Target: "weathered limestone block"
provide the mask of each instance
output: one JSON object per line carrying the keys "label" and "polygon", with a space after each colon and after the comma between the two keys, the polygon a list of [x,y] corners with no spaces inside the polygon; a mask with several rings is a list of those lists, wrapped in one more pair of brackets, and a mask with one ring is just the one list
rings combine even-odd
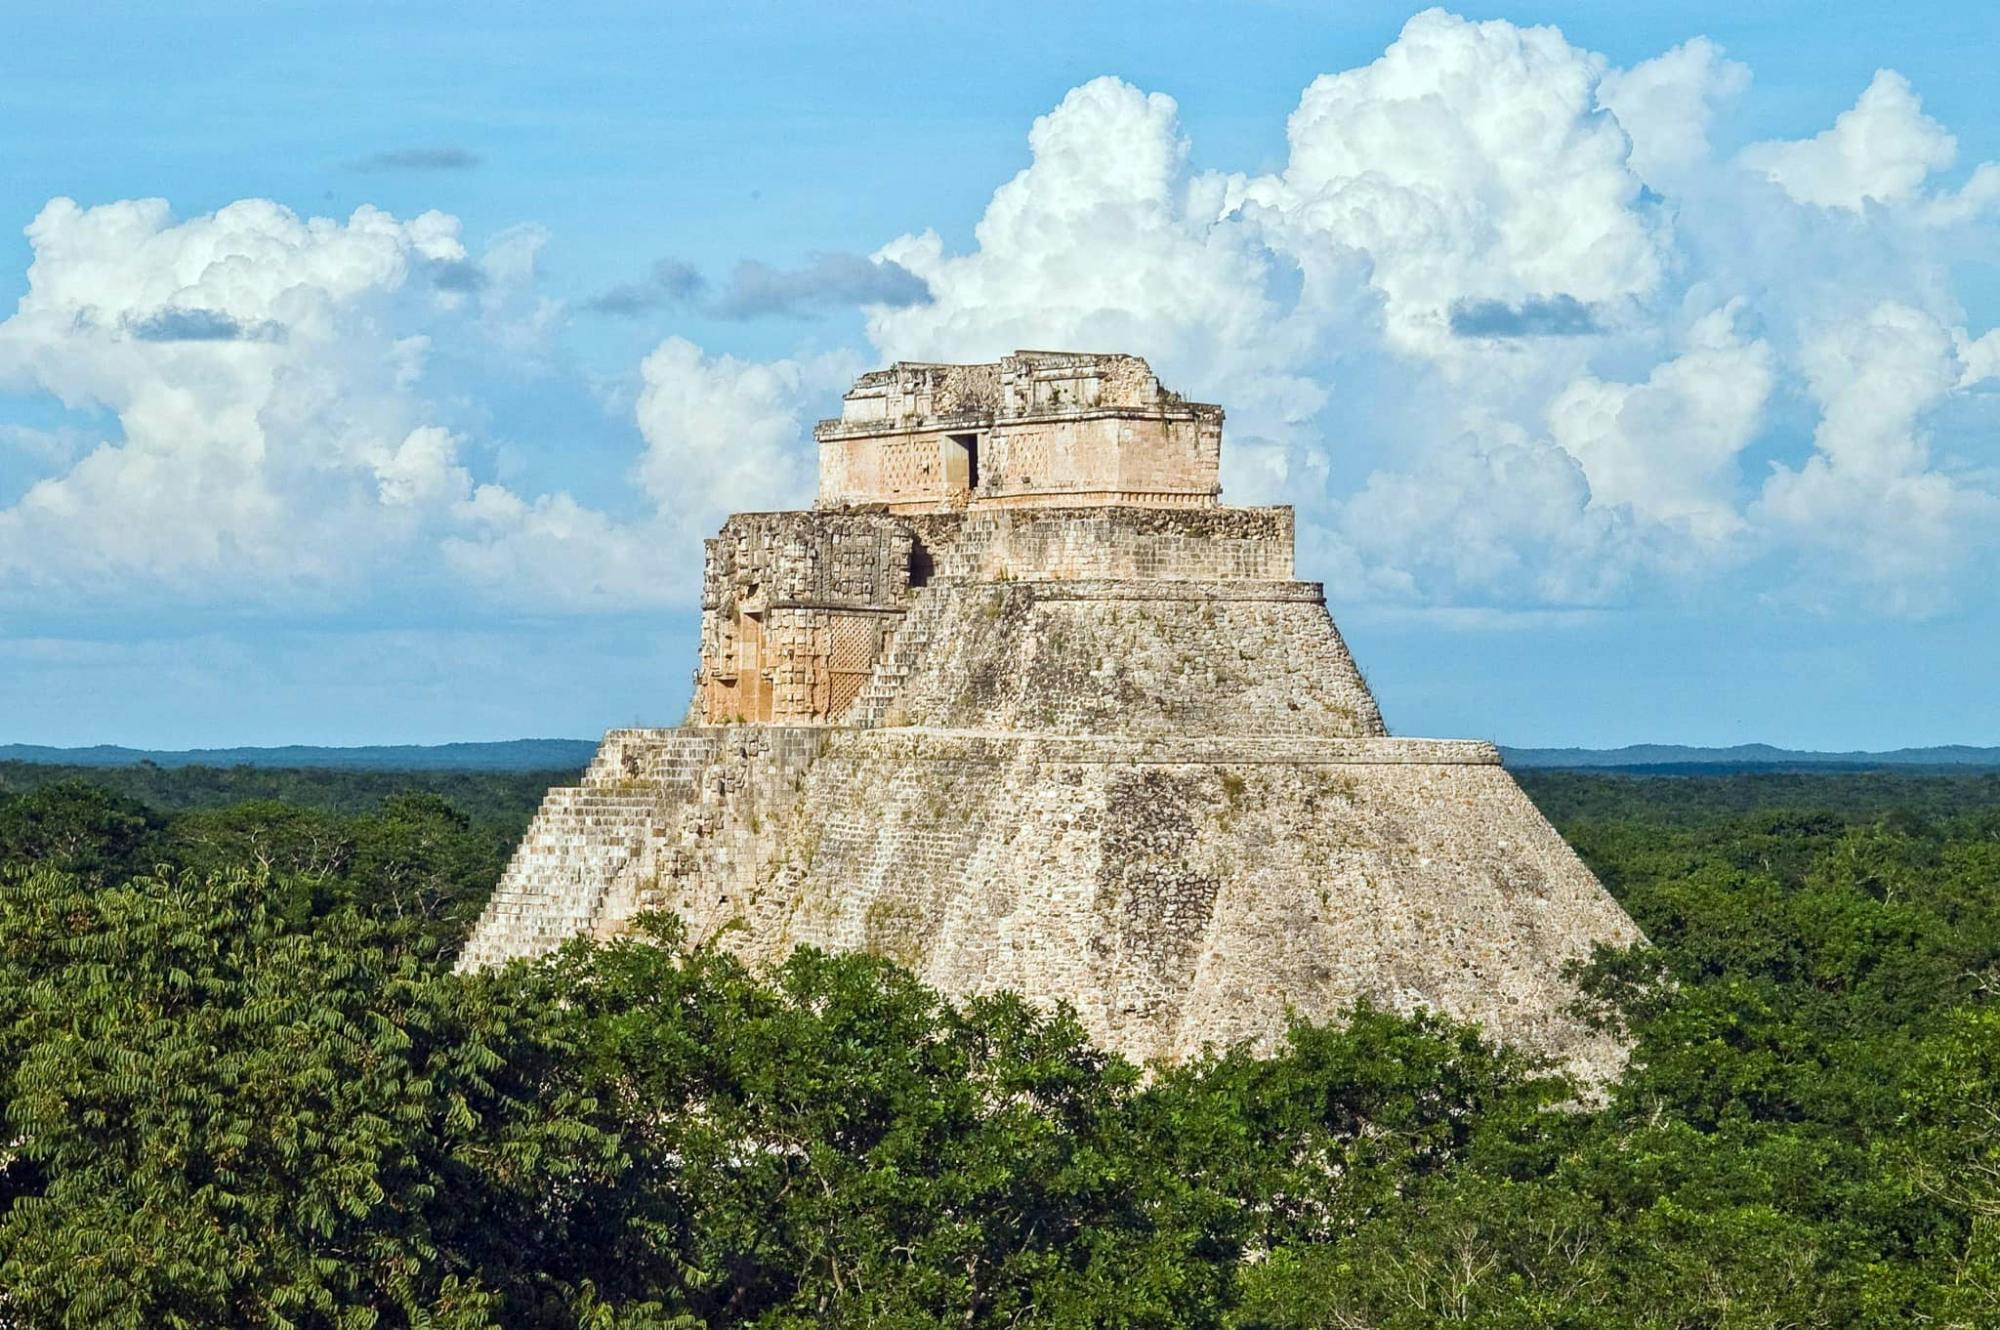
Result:
{"label": "weathered limestone block", "polygon": [[905,611],[911,581],[914,535],[906,525],[880,514],[767,513],[734,515],[706,546],[701,653],[689,719],[702,723],[827,721],[843,713],[864,686]]}
{"label": "weathered limestone block", "polygon": [[1088,509],[995,509],[948,516],[912,515],[906,520],[928,553],[932,577],[978,580],[1245,580],[1290,581],[1293,576],[1293,513],[1289,507],[1180,509],[1109,507]]}
{"label": "weathered limestone block", "polygon": [[1618,1048],[1574,1019],[1562,967],[1598,942],[1632,942],[1638,932],[1515,786],[1488,745],[1388,739],[1164,742],[883,730],[833,734],[827,753],[811,766],[773,868],[741,900],[729,941],[754,960],[772,963],[800,943],[890,955],[948,993],[1012,990],[1072,1002],[1096,1039],[1135,1058],[1183,1058],[1206,1045],[1275,1044],[1290,1013],[1325,1020],[1363,996],[1393,1010],[1440,1009],[1595,1076],[1616,1070]]}
{"label": "weathered limestone block", "polygon": [[611,731],[578,786],[551,789],[503,875],[459,961],[462,970],[551,950],[569,937],[596,929],[612,884],[651,846],[657,827],[695,793],[697,778],[710,761],[714,740],[698,731]]}
{"label": "weathered limestone block", "polygon": [[880,722],[955,728],[1140,735],[1289,734],[1360,736],[1383,733],[1379,713],[1312,583],[1132,582],[951,583],[935,585],[925,596],[928,646],[912,664]]}

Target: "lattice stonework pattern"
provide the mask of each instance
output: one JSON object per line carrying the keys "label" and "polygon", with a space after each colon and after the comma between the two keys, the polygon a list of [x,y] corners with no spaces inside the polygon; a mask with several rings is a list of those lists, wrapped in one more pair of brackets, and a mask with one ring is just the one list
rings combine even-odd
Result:
{"label": "lattice stonework pattern", "polygon": [[833,613],[828,616],[826,662],[827,689],[826,714],[829,719],[844,713],[868,681],[881,645],[883,616],[863,613]]}
{"label": "lattice stonework pattern", "polygon": [[898,616],[885,612],[792,607],[737,619],[727,637],[732,647],[732,670],[708,673],[702,680],[699,702],[703,714],[715,722],[822,723],[840,718],[867,683],[884,640],[886,624]]}
{"label": "lattice stonework pattern", "polygon": [[704,581],[702,645],[692,715],[698,722],[714,724],[737,722],[818,723],[837,718],[865,683],[887,622],[898,618],[909,583],[915,533],[886,514],[788,514],[739,515],[710,543]]}
{"label": "lattice stonework pattern", "polygon": [[934,438],[905,436],[887,442],[881,449],[882,478],[887,493],[897,496],[918,496],[930,494],[936,487],[935,469],[938,463],[936,442]]}
{"label": "lattice stonework pattern", "polygon": [[1020,430],[1005,436],[1004,452],[1000,460],[1004,470],[1003,484],[1010,487],[1024,487],[1048,483],[1056,473],[1057,465],[1054,439],[1049,432]]}

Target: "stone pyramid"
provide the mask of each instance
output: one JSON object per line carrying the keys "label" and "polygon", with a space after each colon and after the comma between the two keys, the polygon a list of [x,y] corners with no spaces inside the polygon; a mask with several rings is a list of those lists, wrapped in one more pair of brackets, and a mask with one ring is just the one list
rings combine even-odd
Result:
{"label": "stone pyramid", "polygon": [[686,725],[610,731],[579,786],[551,789],[462,956],[461,969],[539,953],[578,933],[610,935],[643,909],[674,909],[692,935],[769,964],[801,943],[889,955],[949,994],[1007,990],[1072,1004],[1096,1039],[1136,1059],[1180,1059],[1210,1044],[1274,1044],[1291,1014],[1327,1019],[1362,997],[1396,1010],[1439,1009],[1596,1078],[1615,1070],[1620,1049],[1574,1017],[1564,964],[1638,930],[1515,785],[1487,742],[1390,737],[1314,583],[1294,580],[1292,510],[1218,505],[1222,410],[1168,393],[1136,356],[1022,352],[988,365],[901,364],[860,378],[837,419],[820,423],[821,495],[813,511],[733,515],[706,547],[701,654]]}

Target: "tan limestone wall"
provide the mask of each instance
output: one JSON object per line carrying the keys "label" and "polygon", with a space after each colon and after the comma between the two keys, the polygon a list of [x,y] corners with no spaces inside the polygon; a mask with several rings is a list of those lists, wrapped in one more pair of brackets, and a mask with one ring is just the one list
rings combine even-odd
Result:
{"label": "tan limestone wall", "polygon": [[[897,512],[971,506],[1114,504],[1212,505],[1219,493],[1220,421],[1209,421],[1183,408],[1170,414],[1082,411],[1000,421],[962,420],[914,429],[892,428],[861,435],[826,434],[820,441],[820,488],[816,506],[823,510],[883,503]],[[951,461],[961,440],[974,439],[978,453],[978,485],[970,489],[968,475]]]}
{"label": "tan limestone wall", "polygon": [[909,609],[927,595],[926,586],[951,580],[1242,581],[1290,582],[1293,522],[1290,508],[1175,510],[1129,508],[895,516],[877,511],[750,514],[734,516],[707,548],[701,654],[689,719],[695,723],[822,723],[845,718],[890,648]]}
{"label": "tan limestone wall", "polygon": [[1261,734],[1364,736],[1384,733],[1378,710],[1325,608],[1317,585],[1297,582],[1126,582],[934,583],[923,592],[926,644],[881,716],[881,724],[1143,736]]}
{"label": "tan limestone wall", "polygon": [[671,909],[687,923],[692,941],[705,941],[740,913],[757,882],[770,878],[784,849],[783,828],[811,814],[801,800],[805,773],[825,750],[831,730],[810,726],[731,725],[679,731],[650,731],[658,743],[671,743],[674,734],[699,733],[707,744],[708,758],[693,783],[691,794],[651,827],[645,846],[610,884],[590,930],[600,936],[614,935],[640,909]]}
{"label": "tan limestone wall", "polygon": [[1489,746],[1393,740],[1187,741],[1149,745],[1128,740],[883,730],[829,732],[825,753],[805,771],[796,810],[756,883],[734,885],[736,911],[724,942],[757,963],[773,963],[799,944],[886,954],[950,994],[1014,990],[1041,1001],[1070,1001],[1096,1039],[1135,1058],[1182,1058],[1209,1044],[1275,1045],[1289,1012],[1326,1019],[1363,997],[1402,1012],[1428,1007],[1482,1023],[1494,1035],[1601,1077],[1617,1067],[1619,1050],[1571,1017],[1563,966],[1598,942],[1631,942],[1637,931],[1498,766]]}
{"label": "tan limestone wall", "polygon": [[1045,502],[1073,501],[1083,495],[1186,495],[1212,499],[1219,491],[1219,452],[1208,445],[1202,422],[1193,416],[1137,417],[1118,415],[1080,415],[998,422],[981,441],[981,487],[972,497],[977,501],[1029,494],[1043,496]]}
{"label": "tan limestone wall", "polygon": [[603,920],[608,895],[621,876],[646,855],[662,825],[675,819],[681,806],[695,796],[701,772],[707,768],[716,747],[711,736],[692,730],[613,730],[606,737],[578,786],[551,788],[515,852],[457,962],[461,971],[550,951],[572,936],[594,931]]}
{"label": "tan limestone wall", "polygon": [[553,791],[460,962],[462,968],[538,954],[577,933],[613,934],[641,908],[677,910],[698,942],[720,942],[756,964],[774,963],[799,944],[876,952],[908,965],[947,994],[1016,990],[1038,1001],[1072,1003],[1096,1039],[1135,1058],[1182,1058],[1209,1044],[1275,1045],[1288,1012],[1326,1019],[1363,997],[1394,1010],[1439,1009],[1598,1079],[1615,1073],[1621,1051],[1574,1020],[1563,967],[1598,943],[1630,943],[1638,932],[1520,792],[1487,744],[1386,738],[1179,736],[1156,738],[894,729],[743,726],[613,732],[580,788]]}
{"label": "tan limestone wall", "polygon": [[1294,521],[1290,507],[1175,509],[1114,507],[1104,508],[974,511],[961,515],[907,518],[935,578],[986,581],[1067,579],[1224,580],[1292,581]]}
{"label": "tan limestone wall", "polygon": [[736,901],[769,867],[782,845],[778,830],[798,815],[803,772],[824,751],[826,730],[816,727],[748,725],[609,731],[578,786],[550,789],[458,960],[459,971],[544,954],[574,935],[613,935],[641,905],[678,910],[697,937],[705,937],[736,910]]}
{"label": "tan limestone wall", "polygon": [[[896,431],[856,437],[822,439],[820,443],[820,472],[817,508],[832,509],[865,504],[909,505],[921,510],[949,507],[955,490],[947,483],[944,430]],[[967,428],[983,429],[985,425],[975,422]]]}
{"label": "tan limestone wall", "polygon": [[820,488],[815,507],[829,509],[880,504],[902,513],[986,506],[1136,505],[1182,507],[1213,505],[1219,492],[1219,461],[1223,416],[1220,406],[1192,403],[1161,387],[1144,360],[1134,356],[1020,351],[993,365],[899,364],[863,375],[844,397],[840,418],[819,422]]}
{"label": "tan limestone wall", "polygon": [[801,943],[889,954],[952,995],[1013,988],[1038,1001],[1072,1003],[1096,1038],[1131,1056],[1181,1058],[1209,1043],[1274,1044],[1289,1012],[1327,1018],[1362,996],[1398,1010],[1435,1007],[1599,1078],[1616,1068],[1620,1050],[1575,1022],[1563,966],[1596,944],[1634,941],[1637,931],[1479,743],[1391,738],[1315,584],[1292,581],[1289,509],[1103,509],[890,514],[879,509],[737,515],[709,545],[694,723],[677,730],[613,730],[580,785],[550,792],[460,960],[462,969],[540,953],[579,933],[611,935],[649,907],[677,911],[694,935],[768,964]]}

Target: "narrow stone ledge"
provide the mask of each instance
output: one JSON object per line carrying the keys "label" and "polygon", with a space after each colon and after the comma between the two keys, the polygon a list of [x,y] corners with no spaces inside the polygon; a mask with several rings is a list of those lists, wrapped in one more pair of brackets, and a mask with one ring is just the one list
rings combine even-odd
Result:
{"label": "narrow stone ledge", "polygon": [[1237,580],[1195,581],[1022,579],[1002,581],[968,579],[962,582],[940,579],[934,585],[1012,594],[1021,593],[1040,601],[1214,602],[1256,602],[1325,604],[1323,585],[1315,582]]}
{"label": "narrow stone ledge", "polygon": [[1498,766],[1501,760],[1496,747],[1485,741],[1386,737],[1348,738],[1232,736],[1144,739],[1031,733],[1010,734],[925,727],[890,728],[865,731],[832,731],[827,756],[892,757],[929,761],[1008,763],[1031,761],[1074,764],[1159,765],[1228,765]]}

